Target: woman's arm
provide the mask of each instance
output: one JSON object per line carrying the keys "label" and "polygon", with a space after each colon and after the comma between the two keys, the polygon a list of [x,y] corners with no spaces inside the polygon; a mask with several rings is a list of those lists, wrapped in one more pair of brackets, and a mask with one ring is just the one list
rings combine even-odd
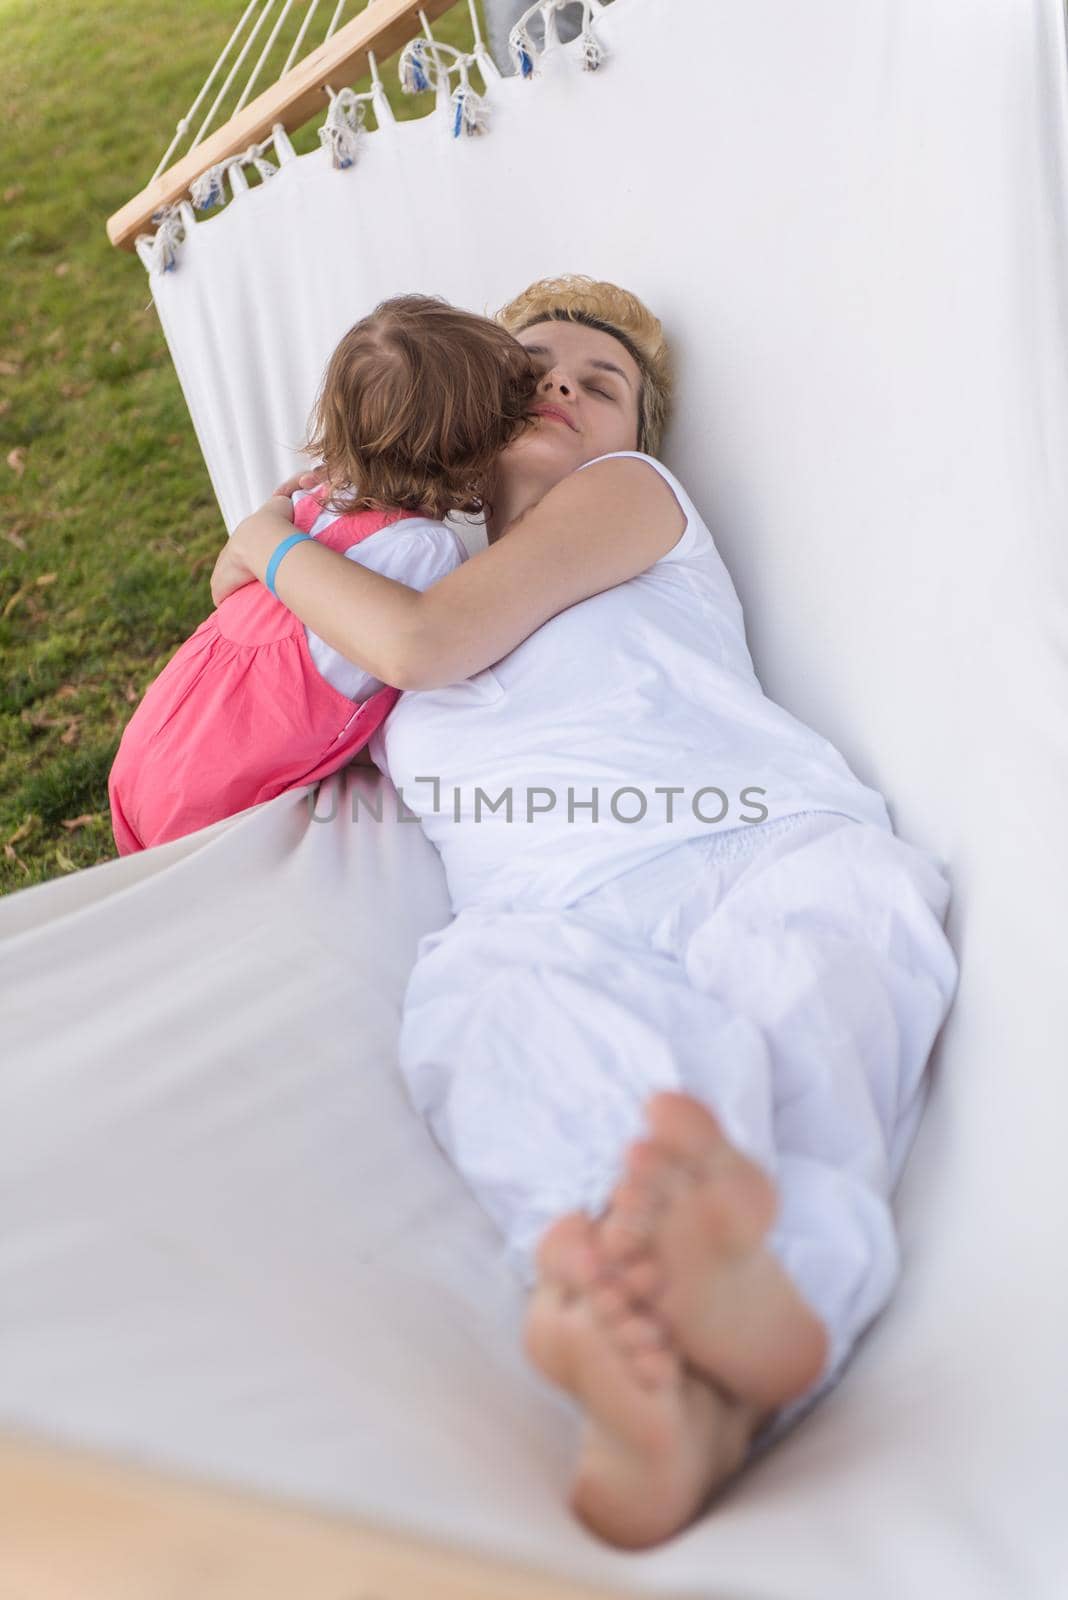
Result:
{"label": "woman's arm", "polygon": [[465,678],[499,660],[555,615],[581,601],[643,573],[678,542],[687,520],[667,483],[650,464],[630,457],[611,459],[571,473],[506,530],[494,544],[439,581],[422,598],[422,617],[405,667],[410,687],[430,689]]}
{"label": "woman's arm", "polygon": [[[422,593],[374,572],[311,540],[297,545],[283,558],[274,584],[280,599],[307,625],[341,653],[384,682],[403,689],[429,689],[465,679],[500,659],[561,610],[643,573],[674,546],[685,527],[685,516],[663,478],[648,463],[628,457],[603,461],[568,476],[492,544]],[[265,509],[242,522],[231,537],[232,559],[262,581],[271,554],[292,526],[278,512]],[[213,575],[213,598],[222,598]]]}

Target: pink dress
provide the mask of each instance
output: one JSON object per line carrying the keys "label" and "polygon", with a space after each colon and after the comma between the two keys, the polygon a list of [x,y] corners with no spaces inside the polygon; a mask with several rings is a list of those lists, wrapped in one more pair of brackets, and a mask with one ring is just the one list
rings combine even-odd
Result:
{"label": "pink dress", "polygon": [[[188,835],[220,819],[327,776],[347,764],[384,721],[401,691],[386,685],[359,704],[328,684],[311,659],[304,624],[260,582],[251,582],[227,597],[178,651],[149,688],[124,731],[108,781],[113,834],[122,855]],[[340,553],[412,513],[401,510],[360,512],[341,516],[314,537]],[[322,490],[295,503],[294,528],[308,533],[322,512]]]}

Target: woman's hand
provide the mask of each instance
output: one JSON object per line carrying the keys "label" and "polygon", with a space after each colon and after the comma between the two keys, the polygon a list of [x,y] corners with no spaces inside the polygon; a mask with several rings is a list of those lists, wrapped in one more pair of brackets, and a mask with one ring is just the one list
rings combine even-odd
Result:
{"label": "woman's hand", "polygon": [[261,527],[273,520],[279,533],[279,539],[286,537],[282,521],[291,528],[294,515],[292,501],[287,495],[273,495],[258,510],[239,524],[226,542],[217,559],[211,578],[211,592],[213,603],[217,607],[233,592],[258,578],[258,574],[247,559],[242,542],[242,531],[254,526]]}
{"label": "woman's hand", "polygon": [[236,532],[230,536],[218,556],[212,573],[210,586],[213,604],[217,607],[233,592],[256,579],[256,575],[241,556]]}

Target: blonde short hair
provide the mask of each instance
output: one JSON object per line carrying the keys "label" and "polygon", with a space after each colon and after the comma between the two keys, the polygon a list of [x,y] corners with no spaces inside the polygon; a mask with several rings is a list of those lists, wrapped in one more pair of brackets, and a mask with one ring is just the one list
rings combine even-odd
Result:
{"label": "blonde short hair", "polygon": [[655,457],[660,448],[671,398],[672,381],[667,346],[660,322],[637,297],[614,284],[575,274],[536,281],[497,313],[497,319],[512,335],[538,323],[553,320],[573,321],[611,334],[623,344],[638,366],[642,379],[638,400],[638,449]]}

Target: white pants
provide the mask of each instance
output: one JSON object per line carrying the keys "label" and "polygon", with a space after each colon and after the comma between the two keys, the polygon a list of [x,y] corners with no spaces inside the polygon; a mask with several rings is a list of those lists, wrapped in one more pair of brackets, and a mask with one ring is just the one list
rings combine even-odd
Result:
{"label": "white pants", "polygon": [[556,1217],[580,1207],[595,1215],[604,1208],[630,1142],[647,1133],[643,1105],[659,1089],[687,1090],[712,1108],[729,1138],[775,1178],[781,1206],[767,1244],[828,1330],[831,1348],[823,1374],[760,1435],[766,1444],[835,1381],[856,1339],[889,1299],[900,1269],[890,1198],[917,1130],[925,1099],[927,1059],[957,987],[957,962],[942,927],[950,888],[937,859],[882,830],[830,812],[813,812],[689,840],[560,910],[464,909],[447,928],[423,937],[405,996],[399,1061],[413,1103],[505,1237],[507,1252],[528,1286],[534,1283],[533,1254],[542,1232]]}

